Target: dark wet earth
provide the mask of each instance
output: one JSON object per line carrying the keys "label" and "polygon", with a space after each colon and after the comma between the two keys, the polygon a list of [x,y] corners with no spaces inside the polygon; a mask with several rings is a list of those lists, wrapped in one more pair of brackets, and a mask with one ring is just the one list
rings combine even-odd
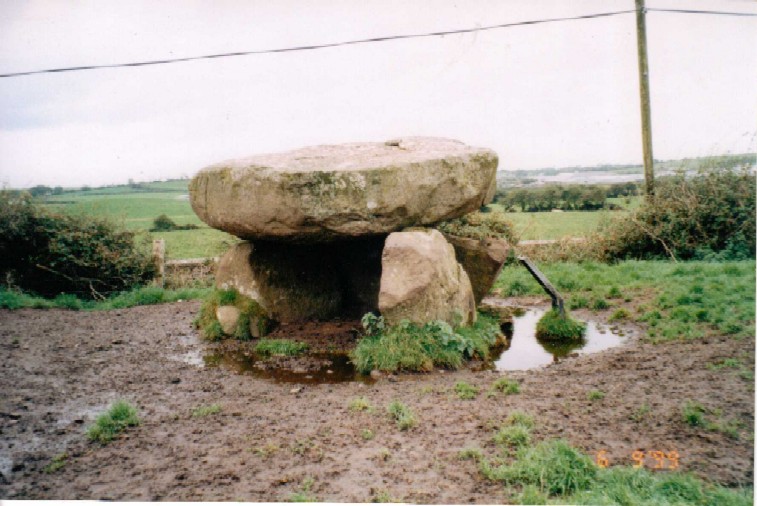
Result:
{"label": "dark wet earth", "polygon": [[[639,340],[644,330],[634,328],[624,344],[594,353],[574,349],[561,359],[525,371],[468,370],[379,376],[373,384],[356,381],[326,382],[319,375],[338,377],[348,366],[331,356],[355,340],[354,322],[336,322],[332,342],[306,328],[284,328],[288,335],[314,343],[314,363],[290,362],[291,370],[303,377],[296,383],[257,376],[254,357],[222,357],[232,349],[200,342],[191,324],[200,306],[196,301],[105,312],[38,310],[0,311],[0,499],[75,499],[285,502],[312,480],[309,492],[315,500],[331,502],[369,502],[380,497],[419,503],[507,503],[514,499],[502,485],[484,480],[473,461],[459,461],[458,452],[475,446],[491,457],[497,453],[491,437],[512,410],[526,411],[537,419],[534,439],[563,438],[592,456],[602,449],[612,464],[632,464],[631,454],[637,450],[678,451],[682,469],[728,485],[753,483],[754,379],[754,339],[737,340],[725,338],[654,345]],[[105,446],[87,441],[86,430],[97,414],[122,397],[138,407],[141,423]],[[684,424],[680,407],[691,399],[699,401],[718,422],[731,421],[738,428],[736,436]],[[385,409],[394,400],[404,402],[415,414],[419,424],[409,431],[399,431]],[[488,394],[494,381],[504,375],[521,383],[519,395]],[[453,387],[463,380],[480,391],[474,400],[459,399]],[[606,327],[607,312],[574,314]],[[350,401],[362,396],[374,409],[357,412],[350,408]],[[204,417],[192,416],[198,407],[216,405],[220,412]],[[743,368],[711,368],[727,359],[743,364]],[[62,456],[62,467],[47,473],[54,458]],[[590,401],[589,392],[603,391],[604,399]],[[517,334],[501,361],[519,342]],[[545,300],[533,309],[544,310]]]}

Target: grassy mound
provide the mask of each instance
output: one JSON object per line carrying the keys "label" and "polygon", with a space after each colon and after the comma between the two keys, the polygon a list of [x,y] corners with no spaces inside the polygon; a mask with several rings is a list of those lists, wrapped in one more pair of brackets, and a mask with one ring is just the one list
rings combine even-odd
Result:
{"label": "grassy mound", "polygon": [[249,340],[253,338],[250,327],[252,321],[256,323],[258,335],[265,335],[270,331],[273,323],[261,306],[255,301],[239,294],[235,289],[229,290],[215,290],[204,301],[199,314],[194,323],[204,337],[210,340],[218,340],[226,337],[216,315],[216,311],[219,306],[231,305],[240,310],[240,316],[236,328],[231,337],[241,340]]}
{"label": "grassy mound", "polygon": [[489,348],[496,343],[500,335],[499,326],[495,320],[483,315],[479,315],[477,321],[473,326],[454,329],[446,322],[436,321],[421,326],[407,321],[391,327],[385,326],[383,318],[369,313],[364,316],[362,321],[366,334],[359,342],[352,355],[352,359],[358,371],[366,374],[372,370],[393,371],[399,370],[418,371],[430,371],[436,366],[454,369],[459,368],[465,359],[476,357],[486,359],[489,355]]}
{"label": "grassy mound", "polygon": [[536,335],[538,339],[549,341],[580,341],[583,337],[586,328],[586,324],[572,319],[566,311],[562,316],[559,311],[552,309],[545,314],[539,321],[536,328]]}

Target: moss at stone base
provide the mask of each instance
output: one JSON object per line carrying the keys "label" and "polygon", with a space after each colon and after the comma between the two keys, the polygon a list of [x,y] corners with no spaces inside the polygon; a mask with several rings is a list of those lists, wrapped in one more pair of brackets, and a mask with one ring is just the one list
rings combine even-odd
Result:
{"label": "moss at stone base", "polygon": [[[210,340],[219,340],[225,337],[233,337],[240,340],[249,340],[255,337],[261,337],[267,335],[272,329],[275,323],[267,314],[263,308],[254,300],[239,294],[235,289],[229,290],[216,290],[209,295],[203,303],[199,314],[193,323],[199,329],[203,337]],[[234,333],[230,336],[224,333],[222,326],[217,317],[217,310],[219,306],[235,306],[240,312]]]}

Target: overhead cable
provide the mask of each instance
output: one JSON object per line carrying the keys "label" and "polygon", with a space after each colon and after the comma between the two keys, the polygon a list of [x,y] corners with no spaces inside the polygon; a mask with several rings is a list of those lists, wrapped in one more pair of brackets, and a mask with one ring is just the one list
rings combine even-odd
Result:
{"label": "overhead cable", "polygon": [[751,17],[757,17],[757,13],[732,12],[724,11],[699,10],[683,9],[650,8],[648,6],[645,11],[656,12],[678,13],[693,14],[700,14],[721,15],[728,16]]}
{"label": "overhead cable", "polygon": [[636,12],[632,10],[628,10],[598,13],[578,16],[554,18],[508,23],[479,27],[414,34],[396,35],[370,38],[322,44],[259,50],[223,53],[189,57],[126,63],[80,66],[29,71],[0,74],[0,78],[7,78],[38,74],[55,73],[112,68],[136,67],[202,60],[241,56],[291,52],[332,48],[352,45],[409,39],[441,36],[477,32],[521,26],[542,24],[546,23],[590,19],[601,18]]}

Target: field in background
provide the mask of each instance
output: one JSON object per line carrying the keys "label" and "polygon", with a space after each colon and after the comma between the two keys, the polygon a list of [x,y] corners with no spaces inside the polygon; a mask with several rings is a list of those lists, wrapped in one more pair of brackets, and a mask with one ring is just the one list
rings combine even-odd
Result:
{"label": "field in background", "polygon": [[[147,239],[148,244],[153,239],[162,239],[166,241],[168,259],[200,258],[216,256],[224,252],[232,244],[238,241],[235,237],[207,226],[197,217],[191,208],[188,198],[187,180],[174,181],[145,183],[93,189],[88,191],[77,191],[46,197],[43,202],[49,209],[68,213],[83,214],[106,217],[124,225],[127,229],[139,232]],[[153,219],[164,213],[179,225],[193,224],[201,228],[193,230],[185,230],[162,232],[148,232],[153,226]]]}

